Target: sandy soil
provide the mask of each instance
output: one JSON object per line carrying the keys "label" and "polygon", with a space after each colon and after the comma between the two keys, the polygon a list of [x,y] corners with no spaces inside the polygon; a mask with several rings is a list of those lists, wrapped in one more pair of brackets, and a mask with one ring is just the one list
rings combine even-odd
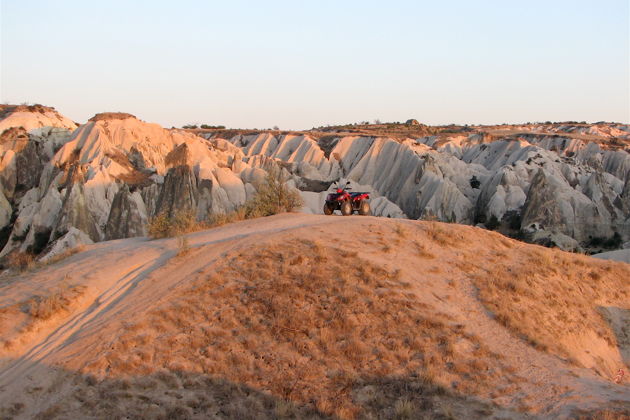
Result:
{"label": "sandy soil", "polygon": [[[143,388],[144,398],[167,398],[172,411],[159,412],[154,400],[155,416],[207,418],[209,412],[192,408],[178,411],[187,394],[185,383],[212,383],[216,418],[242,416],[224,404],[244,398],[250,401],[249,415],[272,406],[273,416],[324,417],[334,414],[346,418],[379,416],[404,418],[407,412],[413,418],[413,386],[392,385],[392,376],[380,379],[380,393],[393,399],[377,403],[361,394],[371,386],[357,378],[349,402],[355,411],[336,411],[334,407],[317,405],[304,396],[281,395],[251,378],[240,384],[228,371],[210,375],[184,355],[176,370],[167,360],[142,376],[142,362],[125,372],[102,362],[105,354],[116,348],[142,325],[146,333],[157,331],[144,346],[163,353],[168,350],[160,340],[159,330],[151,326],[152,315],[171,307],[210,276],[240,279],[229,269],[262,258],[267,248],[281,255],[284,244],[310,241],[324,248],[329,261],[357,258],[374,266],[373,273],[395,273],[401,292],[413,307],[429,308],[445,322],[440,324],[452,347],[431,375],[431,383],[444,391],[433,406],[422,411],[435,417],[466,416],[472,418],[534,416],[556,418],[609,409],[630,412],[630,383],[615,384],[612,380],[617,370],[629,368],[630,268],[627,264],[597,260],[513,241],[495,233],[466,226],[354,216],[348,217],[287,214],[237,223],[188,235],[185,246],[181,239],[150,240],[142,238],[97,243],[58,263],[30,273],[0,277],[0,329],[3,345],[0,349],[0,414],[6,417],[71,418],[85,412],[85,387],[100,385],[100,398],[110,398],[111,410],[132,404],[116,393],[129,387],[130,376],[137,386],[139,378],[177,370],[180,379],[162,380],[159,387]],[[504,295],[496,276],[510,276],[513,272],[515,279],[537,278],[530,287],[582,282],[566,296],[577,296],[590,286],[589,302],[574,307],[580,314],[562,313],[562,301],[556,309],[544,302],[546,295],[514,296],[521,286],[506,285]],[[67,290],[74,291],[50,315],[29,318],[29,308]],[[567,332],[557,334],[557,343],[544,342],[550,338],[527,323],[530,318],[540,323],[539,330],[555,331],[554,319],[562,317]],[[458,362],[475,363],[483,359],[487,373],[477,380],[473,372],[454,369]],[[414,377],[415,364],[401,359],[396,378]],[[475,355],[460,337],[473,337],[485,351]],[[524,317],[502,315],[508,303]],[[493,295],[505,304],[494,307],[489,300]],[[549,307],[548,318],[533,316]],[[403,388],[409,401],[399,399]],[[527,266],[529,271],[518,273],[519,266]],[[168,346],[176,353],[177,343]],[[426,364],[417,368],[427,373]]]}

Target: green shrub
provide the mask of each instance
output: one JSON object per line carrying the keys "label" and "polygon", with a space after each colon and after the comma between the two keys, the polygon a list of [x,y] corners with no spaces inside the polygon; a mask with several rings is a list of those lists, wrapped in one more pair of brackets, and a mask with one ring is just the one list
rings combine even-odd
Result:
{"label": "green shrub", "polygon": [[303,204],[301,197],[297,191],[289,188],[286,178],[283,175],[281,170],[277,168],[271,168],[268,173],[264,183],[258,187],[256,195],[245,205],[246,217],[251,218],[268,216],[284,212],[290,212],[299,209]]}

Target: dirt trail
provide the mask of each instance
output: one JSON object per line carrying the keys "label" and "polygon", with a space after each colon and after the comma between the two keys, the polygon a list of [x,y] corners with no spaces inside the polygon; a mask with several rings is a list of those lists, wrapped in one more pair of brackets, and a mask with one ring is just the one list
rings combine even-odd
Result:
{"label": "dirt trail", "polygon": [[[48,384],[54,381],[51,369],[64,366],[71,372],[90,363],[90,355],[116,342],[127,324],[133,321],[136,314],[169,301],[176,289],[190,286],[190,280],[213,272],[213,267],[227,255],[241,250],[245,258],[252,244],[280,244],[299,238],[358,252],[361,258],[392,271],[400,270],[402,279],[408,281],[420,304],[429,304],[438,311],[448,315],[495,353],[503,356],[503,362],[512,367],[516,376],[524,379],[516,385],[508,378],[496,377],[497,393],[479,396],[504,406],[516,408],[550,417],[567,416],[572,410],[605,406],[609,400],[630,405],[629,385],[615,385],[588,369],[580,368],[556,356],[535,348],[496,321],[479,299],[475,285],[462,265],[473,257],[492,265],[492,243],[482,249],[470,247],[470,243],[480,243],[478,235],[497,235],[485,241],[501,242],[501,236],[465,226],[439,225],[448,234],[443,241],[459,241],[454,246],[429,241],[431,224],[367,217],[320,216],[303,214],[284,214],[266,218],[246,221],[188,235],[189,253],[178,258],[178,238],[150,241],[140,238],[99,243],[59,263],[19,277],[0,279],[0,308],[12,305],[24,298],[65,283],[85,286],[87,291],[82,302],[67,315],[42,324],[19,350],[5,353],[0,361],[0,403],[12,402],[28,387],[43,383],[39,375],[48,376]],[[620,332],[627,321],[627,309],[609,310],[612,324]],[[422,240],[430,257],[418,257],[416,237]],[[510,252],[517,255],[530,246],[513,242]],[[34,407],[44,403],[33,397]],[[504,391],[517,386],[518,392]]]}
{"label": "dirt trail", "polygon": [[51,267],[47,267],[25,278],[16,278],[0,287],[0,308],[15,301],[14,296],[24,296],[32,294],[46,287],[51,287],[61,279],[68,281],[78,280],[92,291],[92,303],[40,331],[36,339],[15,359],[5,359],[0,368],[0,390],[26,376],[30,367],[48,361],[70,344],[94,334],[105,335],[103,329],[116,318],[123,318],[139,308],[163,297],[168,289],[174,288],[190,274],[212,264],[226,252],[281,231],[320,224],[340,223],[343,219],[299,214],[288,214],[277,217],[266,218],[266,223],[254,220],[188,235],[189,245],[192,249],[204,247],[204,255],[194,263],[181,266],[177,264],[167,264],[177,253],[177,239],[167,239],[152,241],[141,239],[118,240],[94,245],[87,251]]}

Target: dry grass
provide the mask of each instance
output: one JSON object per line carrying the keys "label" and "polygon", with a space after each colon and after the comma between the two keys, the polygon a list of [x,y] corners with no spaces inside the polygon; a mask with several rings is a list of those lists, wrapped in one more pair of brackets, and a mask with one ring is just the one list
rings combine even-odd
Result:
{"label": "dry grass", "polygon": [[6,260],[6,265],[10,268],[19,272],[29,271],[57,263],[69,257],[85,250],[85,246],[81,245],[76,247],[68,249],[63,252],[43,261],[36,261],[37,255],[27,252],[14,252],[9,255]]}
{"label": "dry grass", "polygon": [[[597,308],[598,302],[609,301],[629,301],[630,290],[625,279],[630,278],[630,271],[626,264],[599,261],[582,256],[532,246],[525,249],[525,259],[504,257],[488,269],[472,264],[466,268],[478,289],[481,301],[495,314],[498,321],[533,345],[580,364],[582,348],[578,343],[583,340],[594,344],[593,340],[600,340],[603,345],[617,348],[616,336]],[[606,370],[600,365],[597,370],[603,374]]]}
{"label": "dry grass", "polygon": [[11,350],[21,339],[25,333],[29,333],[37,329],[41,323],[59,315],[67,314],[87,290],[85,286],[79,285],[70,285],[64,282],[56,288],[50,289],[31,297],[0,308],[0,350]]}
{"label": "dry grass", "polygon": [[14,252],[9,255],[7,259],[7,263],[8,267],[17,270],[21,272],[29,270],[35,268],[35,255],[31,253],[27,252]]}
{"label": "dry grass", "polygon": [[151,183],[149,175],[145,173],[139,171],[133,168],[132,168],[125,174],[120,174],[116,177],[124,183],[129,185],[140,186],[145,186]]}
{"label": "dry grass", "polygon": [[148,233],[150,237],[156,239],[176,236],[181,235],[195,231],[204,229],[206,226],[197,222],[193,211],[181,211],[170,217],[165,213],[161,213],[152,218],[149,222],[148,227]]}
{"label": "dry grass", "polygon": [[[448,377],[459,377],[458,392],[490,389],[493,375],[510,375],[498,357],[461,329],[449,327],[449,317],[435,312],[430,306],[420,303],[408,289],[399,272],[390,272],[358,257],[357,253],[328,247],[308,240],[293,240],[288,243],[255,247],[243,254],[235,253],[227,256],[215,275],[205,275],[194,282],[192,288],[138,320],[109,348],[97,356],[86,371],[96,375],[123,377],[152,375],[157,371],[184,371],[217,377],[254,388],[267,390],[277,398],[343,418],[354,418],[362,413],[362,405],[353,398],[353,390],[374,375],[381,377],[397,374],[404,378],[426,377],[429,381],[449,383]],[[477,359],[487,359],[487,370],[481,370],[466,355],[456,353],[454,342],[474,350]],[[276,410],[283,412],[284,408],[281,403]]]}
{"label": "dry grass", "polygon": [[396,223],[394,226],[394,233],[400,237],[401,238],[406,238],[407,236],[407,231],[404,226],[400,223]]}
{"label": "dry grass", "polygon": [[413,243],[416,250],[417,255],[421,258],[427,259],[431,259],[435,258],[435,255],[428,250],[427,247],[416,240],[414,240]]}
{"label": "dry grass", "polygon": [[63,285],[55,290],[34,297],[28,300],[23,303],[23,310],[34,319],[42,320],[46,320],[59,313],[67,310],[76,300],[80,296],[84,293],[86,288],[83,286],[73,286]]}
{"label": "dry grass", "polygon": [[57,263],[85,250],[85,246],[79,244],[79,246],[65,250],[65,251],[52,257],[48,259],[43,262],[37,263],[42,266],[52,265]]}
{"label": "dry grass", "polygon": [[42,321],[46,321],[56,316],[66,314],[86,291],[84,286],[64,284],[56,288],[0,309],[0,330],[1,338],[0,342],[3,350],[11,350],[23,334],[31,332],[36,329]]}
{"label": "dry grass", "polygon": [[218,213],[210,215],[208,219],[208,226],[213,227],[220,226],[231,223],[248,219],[247,214],[245,207],[240,207],[235,210],[231,212],[227,213]]}
{"label": "dry grass", "polygon": [[417,414],[417,410],[412,401],[405,398],[403,398],[395,402],[394,409],[395,419],[409,419],[416,418]]}
{"label": "dry grass", "polygon": [[578,420],[630,420],[630,408],[628,409],[618,409],[620,410],[610,409],[598,410],[593,412],[589,412],[579,411],[573,413],[571,418]]}
{"label": "dry grass", "polygon": [[426,230],[426,236],[438,245],[442,247],[453,247],[461,243],[462,238],[446,229],[441,223],[433,222],[427,222],[423,225]]}

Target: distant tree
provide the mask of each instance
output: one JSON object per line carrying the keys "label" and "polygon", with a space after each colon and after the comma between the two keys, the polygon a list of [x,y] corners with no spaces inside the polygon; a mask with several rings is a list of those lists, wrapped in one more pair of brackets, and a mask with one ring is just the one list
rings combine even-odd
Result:
{"label": "distant tree", "polygon": [[377,118],[378,119],[374,119],[374,124],[381,124],[381,120]]}
{"label": "distant tree", "polygon": [[223,125],[215,125],[201,124],[200,128],[203,129],[225,129],[225,126]]}
{"label": "distant tree", "polygon": [[196,124],[189,124],[182,126],[182,128],[187,129],[197,129],[198,127],[198,125]]}
{"label": "distant tree", "polygon": [[273,130],[278,131],[279,129],[280,128],[276,125],[274,125],[273,128]]}

